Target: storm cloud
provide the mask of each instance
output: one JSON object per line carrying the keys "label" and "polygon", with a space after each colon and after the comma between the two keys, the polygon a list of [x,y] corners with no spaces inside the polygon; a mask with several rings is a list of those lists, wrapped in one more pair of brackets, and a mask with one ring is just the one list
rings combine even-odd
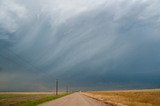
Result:
{"label": "storm cloud", "polygon": [[93,0],[34,0],[0,0],[0,86],[0,91],[9,90],[51,90],[54,86],[54,80],[59,79],[63,85],[68,84],[72,85],[73,89],[83,89],[87,90],[92,89],[118,89],[141,88],[156,88],[160,87],[160,4],[159,0],[100,0],[101,1]]}

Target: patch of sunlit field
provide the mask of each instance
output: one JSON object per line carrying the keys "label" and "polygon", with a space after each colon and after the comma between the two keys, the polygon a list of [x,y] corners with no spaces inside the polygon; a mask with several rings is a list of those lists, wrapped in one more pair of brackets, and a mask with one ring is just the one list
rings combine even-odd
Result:
{"label": "patch of sunlit field", "polygon": [[57,96],[56,97],[55,93],[47,92],[10,92],[12,93],[6,92],[1,92],[0,95],[0,106],[37,106],[39,104],[52,100],[62,97],[68,94],[65,93],[61,93]]}
{"label": "patch of sunlit field", "polygon": [[90,92],[84,93],[87,95],[96,99],[101,100],[107,103],[114,104],[116,106],[160,106],[160,89],[154,89],[150,90],[130,90],[114,91],[102,91]]}

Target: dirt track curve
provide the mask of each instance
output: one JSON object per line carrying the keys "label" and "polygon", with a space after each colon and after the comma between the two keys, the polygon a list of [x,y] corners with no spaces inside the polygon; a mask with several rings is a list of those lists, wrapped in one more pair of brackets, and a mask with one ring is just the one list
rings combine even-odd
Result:
{"label": "dirt track curve", "polygon": [[80,93],[76,93],[69,95],[56,100],[51,101],[40,105],[38,106],[111,106],[109,105],[108,105],[100,101],[98,101],[89,97],[86,96]]}

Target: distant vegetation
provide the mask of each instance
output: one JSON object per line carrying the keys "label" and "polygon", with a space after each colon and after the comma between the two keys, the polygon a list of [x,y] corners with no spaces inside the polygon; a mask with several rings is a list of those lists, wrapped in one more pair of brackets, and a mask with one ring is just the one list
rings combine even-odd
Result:
{"label": "distant vegetation", "polygon": [[107,103],[114,104],[117,106],[119,105],[120,106],[126,105],[129,106],[160,106],[160,90],[130,90],[126,91],[109,91],[93,92],[89,92],[85,94],[89,96],[90,96],[96,99],[101,100]]}
{"label": "distant vegetation", "polygon": [[68,95],[66,94],[68,93],[64,93],[57,96],[53,94],[34,94],[30,93],[32,94],[28,93],[14,94],[1,93],[0,96],[0,106],[37,106],[39,104],[52,100]]}

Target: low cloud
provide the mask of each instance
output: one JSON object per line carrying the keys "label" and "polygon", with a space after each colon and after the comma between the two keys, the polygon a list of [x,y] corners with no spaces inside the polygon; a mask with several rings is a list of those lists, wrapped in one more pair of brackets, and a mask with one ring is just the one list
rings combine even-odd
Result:
{"label": "low cloud", "polygon": [[[67,1],[63,0],[46,0],[34,1],[30,0],[26,1],[15,0],[11,1],[7,0],[0,0],[0,68],[1,66],[0,72],[3,77],[0,77],[0,83],[5,84],[0,90],[6,90],[9,86],[12,90],[19,89],[23,89],[28,85],[30,85],[30,81],[38,82],[38,85],[32,85],[32,90],[38,88],[47,90],[51,88],[51,85],[55,79],[59,79],[64,83],[69,83],[80,88],[87,89],[106,89],[108,85],[111,89],[126,88],[141,88],[160,87],[160,74],[159,69],[160,55],[160,35],[159,37],[160,29],[160,8],[158,0],[151,1],[149,0],[129,0],[131,1],[123,0],[106,0],[98,1],[76,0],[78,1],[71,0]],[[22,80],[17,86],[16,84],[17,78]],[[97,88],[96,85],[101,85],[101,87]],[[12,88],[13,83],[14,85],[13,89]]]}

